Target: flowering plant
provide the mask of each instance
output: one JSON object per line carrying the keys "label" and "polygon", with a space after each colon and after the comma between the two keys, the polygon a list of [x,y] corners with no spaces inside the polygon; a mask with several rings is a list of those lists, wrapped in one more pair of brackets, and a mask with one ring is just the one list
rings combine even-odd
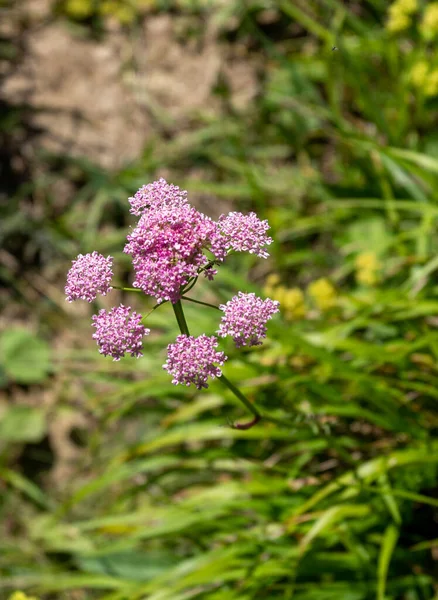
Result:
{"label": "flowering plant", "polygon": [[[201,213],[188,203],[187,192],[160,179],[139,189],[129,201],[131,206],[130,212],[139,218],[137,223],[128,236],[124,251],[131,256],[135,274],[133,288],[111,286],[113,258],[106,258],[95,251],[91,254],[79,255],[68,273],[65,291],[68,302],[80,299],[92,302],[98,294],[105,295],[114,287],[153,296],[157,302],[152,311],[168,301],[172,304],[180,332],[174,343],[169,345],[167,359],[163,367],[172,377],[172,384],[194,385],[199,389],[208,388],[208,379],[219,378],[252,413],[254,418],[249,423],[235,424],[235,428],[248,429],[260,420],[262,414],[225,376],[220,368],[227,359],[224,352],[217,350],[219,340],[214,336],[191,337],[183,309],[183,300],[218,309],[223,312],[217,333],[220,338],[231,337],[237,347],[259,345],[266,336],[266,323],[279,310],[277,301],[259,298],[253,293],[240,292],[224,305],[216,306],[190,298],[186,295],[196,284],[201,275],[210,280],[217,274],[217,268],[231,252],[248,252],[263,258],[269,257],[265,248],[273,242],[267,234],[269,226],[266,220],[260,220],[254,212],[247,215],[232,211],[215,221]],[[142,356],[142,340],[151,331],[142,324],[147,318],[120,304],[109,311],[103,309],[91,319],[96,330],[93,336],[99,346],[99,352],[117,361],[127,353],[136,358]]]}

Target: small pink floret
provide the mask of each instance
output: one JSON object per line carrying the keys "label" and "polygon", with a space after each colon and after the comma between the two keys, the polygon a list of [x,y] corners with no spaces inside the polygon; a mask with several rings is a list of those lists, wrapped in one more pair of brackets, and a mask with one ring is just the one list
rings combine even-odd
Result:
{"label": "small pink floret", "polygon": [[120,306],[112,308],[108,313],[105,309],[100,310],[98,314],[92,317],[92,325],[96,330],[92,337],[96,340],[100,353],[106,356],[112,356],[114,361],[118,361],[127,353],[136,358],[142,356],[142,338],[151,332],[141,324],[142,315],[135,312],[131,312],[131,307]]}
{"label": "small pink floret", "polygon": [[181,189],[177,186],[168,183],[164,178],[160,179],[149,184],[143,186],[138,190],[134,196],[129,198],[131,206],[130,212],[135,215],[139,216],[149,209],[154,208],[159,208],[162,206],[180,206],[187,203],[187,191]]}
{"label": "small pink floret", "polygon": [[245,215],[239,212],[231,212],[226,215],[222,215],[219,219],[219,228],[229,247],[234,250],[240,252],[248,252],[256,255],[262,258],[267,258],[269,255],[265,249],[265,246],[270,245],[273,240],[266,234],[270,227],[267,220],[260,220],[254,212]]}
{"label": "small pink floret", "polygon": [[207,381],[209,377],[213,378],[222,376],[222,370],[213,363],[217,363],[221,367],[227,359],[224,353],[214,349],[218,346],[217,338],[213,336],[209,337],[204,334],[198,337],[183,335],[179,335],[174,343],[168,346],[168,355],[167,360],[163,367],[166,370],[173,376],[172,383],[176,385],[180,384],[188,386],[193,384],[199,389],[208,388]]}
{"label": "small pink floret", "polygon": [[72,261],[72,266],[67,275],[67,282],[65,287],[66,299],[70,302],[81,299],[91,302],[96,299],[97,294],[106,295],[112,288],[110,286],[113,274],[112,269],[113,258],[109,255],[107,258],[95,251],[93,253],[84,255],[79,254],[76,260]]}
{"label": "small pink floret", "polygon": [[252,293],[246,293],[240,292],[224,305],[218,307],[224,312],[218,332],[219,337],[224,337],[228,336],[232,337],[237,347],[261,345],[261,339],[266,338],[266,323],[275,313],[279,312],[279,303],[268,298],[264,300]]}

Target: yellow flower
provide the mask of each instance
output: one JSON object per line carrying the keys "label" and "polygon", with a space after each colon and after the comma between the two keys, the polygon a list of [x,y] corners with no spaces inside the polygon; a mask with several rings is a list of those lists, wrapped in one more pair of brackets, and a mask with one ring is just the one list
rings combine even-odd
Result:
{"label": "yellow flower", "polygon": [[373,252],[364,252],[356,257],[355,263],[356,271],[356,279],[358,283],[365,285],[374,285],[379,279],[378,275],[381,265],[375,253]]}
{"label": "yellow flower", "polygon": [[425,61],[420,61],[411,68],[410,78],[413,85],[424,93],[425,96],[432,97],[438,95],[438,69],[434,69],[431,71],[427,62]]}
{"label": "yellow flower", "polygon": [[287,289],[286,287],[281,285],[282,286],[278,286],[271,291],[271,294],[274,300],[276,300],[283,306],[284,301],[286,293],[287,293]]}
{"label": "yellow flower", "polygon": [[38,600],[36,597],[32,596],[27,596],[24,592],[20,591],[15,591],[10,597],[9,595],[9,600]]}
{"label": "yellow flower", "polygon": [[406,14],[410,14],[414,13],[417,9],[418,8],[418,4],[417,0],[397,0],[393,5],[397,4],[399,6],[400,10]]}
{"label": "yellow flower", "polygon": [[425,85],[429,71],[429,67],[427,61],[420,61],[415,63],[411,69],[410,74],[410,78],[413,85],[419,89],[423,89]]}
{"label": "yellow flower", "polygon": [[395,14],[390,13],[386,26],[386,29],[391,33],[398,33],[409,28],[411,24],[411,20],[410,16],[400,12]]}
{"label": "yellow flower", "polygon": [[156,3],[156,0],[137,0],[137,6],[139,10],[143,9],[143,10],[147,9],[151,9],[155,7]]}
{"label": "yellow flower", "polygon": [[264,288],[264,293],[280,303],[284,315],[289,319],[296,319],[303,318],[306,313],[306,306],[303,292],[298,288],[288,288],[283,285],[278,285],[280,282],[280,276],[274,273],[269,275],[266,280],[266,284]]}
{"label": "yellow flower", "polygon": [[430,73],[424,86],[424,91],[425,95],[430,97],[438,95],[438,69],[435,69]]}
{"label": "yellow flower", "polygon": [[376,284],[378,280],[376,273],[373,271],[365,269],[361,270],[359,270],[356,274],[356,278],[357,282],[363,285],[366,285],[371,286]]}
{"label": "yellow flower", "polygon": [[417,0],[396,0],[389,8],[388,13],[387,30],[392,33],[397,33],[406,29],[411,25],[411,16],[418,8]]}
{"label": "yellow flower", "polygon": [[325,278],[321,278],[311,283],[308,287],[308,292],[318,309],[324,311],[331,309],[337,304],[337,294],[335,289],[331,282]]}
{"label": "yellow flower", "polygon": [[101,15],[110,16],[114,16],[117,12],[119,8],[119,4],[118,4],[117,0],[105,0],[99,4],[99,12]]}
{"label": "yellow flower", "polygon": [[356,257],[355,264],[358,269],[367,269],[376,270],[380,268],[380,264],[376,255],[374,252],[365,252],[360,254]]}
{"label": "yellow flower", "polygon": [[420,28],[422,35],[428,40],[433,39],[438,33],[438,2],[435,2],[428,5],[425,9],[423,16],[422,22]]}
{"label": "yellow flower", "polygon": [[275,287],[280,283],[280,275],[274,273],[267,276],[264,291],[266,295],[270,296],[274,294]]}
{"label": "yellow flower", "polygon": [[274,273],[271,273],[266,279],[266,285],[272,287],[278,285],[280,282],[280,277],[278,274]]}
{"label": "yellow flower", "polygon": [[136,15],[136,10],[134,6],[126,4],[116,0],[106,0],[100,4],[99,9],[100,14],[104,16],[108,16],[112,17],[118,21],[122,24],[128,24],[132,23],[135,19]]}
{"label": "yellow flower", "polygon": [[304,317],[306,313],[306,307],[303,293],[301,289],[297,288],[291,288],[284,291],[281,305],[285,312],[286,318],[297,319]]}
{"label": "yellow flower", "polygon": [[85,19],[91,16],[93,12],[93,6],[91,0],[67,0],[65,6],[65,10],[67,14],[71,17],[75,19]]}
{"label": "yellow flower", "polygon": [[115,15],[115,16],[121,24],[128,25],[135,21],[137,15],[134,7],[124,6],[126,5],[120,5]]}

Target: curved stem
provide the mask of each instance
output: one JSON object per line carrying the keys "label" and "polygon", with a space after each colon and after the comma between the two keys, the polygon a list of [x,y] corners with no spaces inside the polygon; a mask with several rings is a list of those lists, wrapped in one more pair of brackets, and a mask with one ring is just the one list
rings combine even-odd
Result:
{"label": "curved stem", "polygon": [[147,319],[150,314],[155,311],[158,307],[167,302],[168,301],[164,301],[159,303],[158,303],[152,307],[152,309],[143,317],[141,321],[142,323]]}
{"label": "curved stem", "polygon": [[[253,420],[247,423],[237,423],[233,425],[233,428],[246,430],[257,424],[261,420],[262,416],[255,406],[249,401],[237,387],[222,374],[218,379],[223,382],[254,416]],[[188,336],[190,335],[187,323],[185,317],[181,301],[181,300],[172,305],[181,333]]]}
{"label": "curved stem", "polygon": [[262,419],[262,415],[258,410],[244,395],[223,373],[219,379],[221,381],[222,381],[245,406],[255,417],[250,421],[245,423],[235,423],[231,425],[233,429],[243,430],[247,430],[251,428],[255,425]]}
{"label": "curved stem", "polygon": [[251,428],[255,425],[261,420],[261,416],[255,416],[251,421],[244,423],[235,423],[230,426],[234,429],[243,430],[247,430]]}
{"label": "curved stem", "polygon": [[198,279],[198,276],[195,276],[191,282],[190,279],[187,285],[188,287],[182,290],[182,293],[186,293],[192,289],[195,285]]}
{"label": "curved stem", "polygon": [[259,421],[262,416],[258,410],[243,394],[223,373],[218,379],[223,382],[228,388],[245,406]]}
{"label": "curved stem", "polygon": [[202,305],[219,310],[222,310],[217,306],[213,305],[209,303],[204,302],[191,298],[188,297],[184,295],[180,298],[183,300],[186,300],[194,303]]}
{"label": "curved stem", "polygon": [[115,289],[123,291],[130,291],[140,293],[142,292],[142,290],[138,288],[129,287],[117,286],[113,285],[111,286],[114,290]]}

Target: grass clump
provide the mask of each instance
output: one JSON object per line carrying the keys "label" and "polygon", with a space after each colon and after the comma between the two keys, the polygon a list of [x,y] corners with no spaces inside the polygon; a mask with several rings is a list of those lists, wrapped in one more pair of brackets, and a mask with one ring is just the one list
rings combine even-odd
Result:
{"label": "grass clump", "polygon": [[[32,312],[32,346],[46,348],[47,339],[54,340],[50,361],[36,381],[15,381],[16,368],[1,363],[2,420],[17,423],[12,396],[32,405],[19,409],[22,428],[0,427],[2,510],[0,598],[8,598],[16,590],[41,598],[124,600],[234,599],[361,600],[431,600],[436,593],[437,429],[438,289],[435,276],[438,266],[438,160],[436,94],[433,90],[433,4],[377,2],[312,2],[237,3],[207,9],[174,3],[153,6],[153,11],[172,10],[199,19],[220,17],[222,43],[242,46],[261,61],[259,92],[246,109],[235,109],[226,79],[217,86],[218,114],[196,114],[188,131],[157,130],[153,149],[117,172],[108,172],[83,159],[59,156],[46,161],[48,177],[70,179],[74,189],[71,203],[60,213],[47,185],[37,180],[14,189],[2,230],[4,249],[21,263],[3,262],[0,276],[11,288],[2,305]],[[166,310],[153,312],[149,326],[161,333],[147,340],[148,352],[141,361],[107,362],[91,347],[88,317],[71,333],[71,319],[57,293],[74,254],[94,250],[115,256],[129,224],[127,197],[166,168],[170,179],[210,203],[213,196],[241,211],[255,210],[272,224],[271,258],[262,268],[252,260],[229,262],[209,289],[200,287],[198,300],[224,302],[236,288],[267,294],[285,304],[281,319],[272,323],[268,342],[261,348],[233,355],[223,372],[242,387],[247,397],[276,419],[276,424],[263,422],[245,432],[229,428],[223,414],[235,410],[234,398],[215,383],[205,392],[189,393],[172,386],[162,371],[164,342],[171,343],[177,333]],[[212,329],[213,319],[188,305],[187,317],[200,332]],[[41,206],[24,219],[12,206]],[[41,401],[43,389],[51,392],[56,402]],[[128,270],[120,251],[122,281]],[[66,459],[59,438],[73,453]]]}

